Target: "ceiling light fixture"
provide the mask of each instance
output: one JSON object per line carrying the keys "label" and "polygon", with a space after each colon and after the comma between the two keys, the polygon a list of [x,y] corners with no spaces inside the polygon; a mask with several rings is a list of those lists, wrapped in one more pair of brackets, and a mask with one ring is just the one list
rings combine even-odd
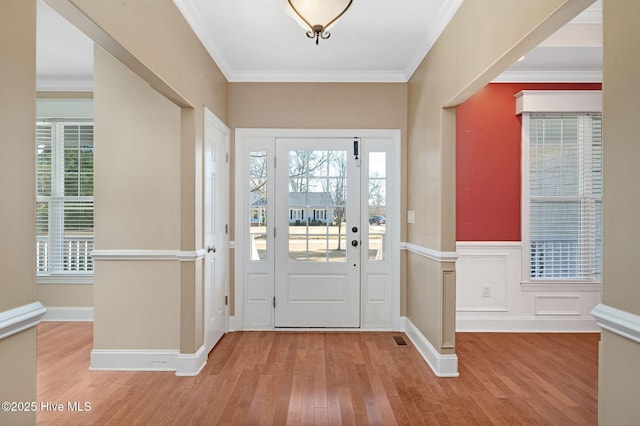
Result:
{"label": "ceiling light fixture", "polygon": [[331,36],[329,30],[336,22],[349,8],[354,0],[282,0],[283,5],[288,14],[292,16],[306,31],[307,38],[315,38],[317,46],[320,38],[327,39]]}

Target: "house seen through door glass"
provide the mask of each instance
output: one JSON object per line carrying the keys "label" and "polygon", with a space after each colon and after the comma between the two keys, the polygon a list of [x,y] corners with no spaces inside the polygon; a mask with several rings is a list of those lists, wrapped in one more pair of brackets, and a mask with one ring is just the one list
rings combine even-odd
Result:
{"label": "house seen through door glass", "polygon": [[343,150],[291,150],[289,154],[288,230],[289,242],[288,256],[290,261],[305,262],[346,262],[346,181],[347,153]]}

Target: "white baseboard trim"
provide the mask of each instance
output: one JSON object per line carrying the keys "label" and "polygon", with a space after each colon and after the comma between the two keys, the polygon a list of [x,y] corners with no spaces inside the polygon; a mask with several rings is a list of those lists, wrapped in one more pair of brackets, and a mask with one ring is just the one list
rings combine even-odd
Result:
{"label": "white baseboard trim", "polygon": [[456,332],[513,332],[544,333],[596,333],[600,331],[596,321],[592,318],[580,317],[582,318],[542,318],[534,316],[528,317],[497,317],[493,318],[479,317],[458,317],[456,320]]}
{"label": "white baseboard trim", "polygon": [[0,313],[0,340],[35,326],[40,322],[42,317],[47,311],[43,305],[37,301],[32,303],[14,308]]}
{"label": "white baseboard trim", "polygon": [[68,321],[73,322],[93,322],[93,307],[48,307],[45,315],[43,316],[42,321],[57,321],[64,322]]}
{"label": "white baseboard trim", "polygon": [[176,376],[197,376],[205,366],[207,362],[208,355],[206,351],[204,344],[198,350],[195,354],[178,354],[177,359]]}
{"label": "white baseboard trim", "polygon": [[404,331],[435,374],[439,377],[459,377],[458,366],[458,359],[456,354],[439,354],[436,350],[415,325],[407,317],[403,317],[400,323],[404,323]]}
{"label": "white baseboard trim", "polygon": [[613,333],[627,338],[637,343],[640,343],[640,316],[603,304],[599,304],[593,309],[591,313],[597,321],[598,326]]}
{"label": "white baseboard trim", "polygon": [[241,331],[245,331],[240,317],[236,315],[237,316],[232,316],[228,317],[228,328],[227,332]]}
{"label": "white baseboard trim", "polygon": [[95,371],[176,371],[177,367],[177,358],[179,354],[179,350],[101,350],[93,349],[91,355],[90,370]]}

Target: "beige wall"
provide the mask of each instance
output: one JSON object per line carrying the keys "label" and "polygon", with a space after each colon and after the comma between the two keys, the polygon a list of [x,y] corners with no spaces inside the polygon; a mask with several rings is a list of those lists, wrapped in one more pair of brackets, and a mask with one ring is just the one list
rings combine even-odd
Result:
{"label": "beige wall", "polygon": [[[92,38],[98,44],[142,79],[153,89],[179,107],[178,141],[173,147],[179,147],[171,164],[171,173],[175,172],[174,166],[178,167],[178,195],[154,221],[174,219],[177,210],[179,214],[178,224],[166,232],[152,233],[151,227],[143,223],[139,229],[130,224],[116,232],[123,238],[127,247],[139,241],[137,249],[168,249],[192,252],[202,248],[202,161],[204,106],[213,111],[223,122],[227,122],[227,81],[171,0],[139,0],[131,2],[105,2],[101,0],[45,0],[50,6]],[[202,329],[203,313],[202,290],[203,264],[201,260],[194,262],[180,262],[178,266],[179,296],[175,300],[179,305],[180,352],[193,354],[203,343]],[[110,314],[115,315],[116,307],[108,308],[107,298],[101,303],[102,293],[98,290],[100,269],[96,264],[96,287],[94,296],[96,308],[96,325],[106,308],[111,310]],[[108,248],[98,246],[102,230],[97,222],[96,233],[98,250]],[[100,167],[100,151],[96,148],[96,166]],[[102,209],[96,193],[96,215]],[[160,181],[149,188],[159,193]],[[175,197],[174,186],[170,186],[170,195]],[[121,226],[123,216],[115,213]],[[160,173],[159,181],[163,180],[161,168],[155,173]],[[138,213],[133,213],[137,220],[141,217]],[[145,182],[149,176],[140,176]],[[98,313],[100,303],[103,313]],[[144,197],[153,204],[153,199]],[[96,121],[101,119],[96,113]]]}
{"label": "beige wall", "polygon": [[[510,0],[467,0],[461,6],[441,36],[411,78],[408,85],[408,178],[408,194],[407,209],[415,211],[415,223],[408,225],[406,241],[439,252],[455,251],[455,107],[506,69],[520,57],[589,5],[593,0],[544,0],[533,2],[514,2]],[[438,351],[448,353],[453,351],[450,341],[454,332],[455,298],[448,297],[449,303],[443,303],[450,278],[455,265],[409,253],[407,257],[407,316]]]}
{"label": "beige wall", "polygon": [[[94,54],[95,142],[95,173],[94,196],[96,206],[95,217],[95,246],[97,250],[176,250],[180,243],[180,108],[154,90],[143,80],[101,48],[96,47]],[[94,349],[179,349],[179,322],[180,299],[179,262],[173,261],[133,260],[127,261],[95,260],[94,284]]]}
{"label": "beige wall", "polygon": [[[406,152],[407,130],[406,124],[407,92],[407,85],[403,83],[358,83],[230,83],[229,88],[229,127],[233,130],[237,128],[297,128],[320,129],[401,129],[401,188],[401,218],[406,217]],[[233,199],[231,206],[231,239],[235,239]],[[406,227],[403,220],[401,227],[401,240],[404,241]],[[232,133],[232,154],[234,141]],[[404,314],[404,305],[400,308]],[[231,176],[235,175],[232,169]]]}
{"label": "beige wall", "polygon": [[[640,13],[640,2],[633,0],[604,0],[603,5],[604,52],[603,57],[603,152],[604,163],[603,180],[603,271],[602,304],[636,315],[640,315],[640,288],[637,283],[640,270],[638,242],[640,238],[640,228],[637,221],[640,216],[640,172],[636,163],[640,155],[640,145],[637,138],[640,133],[640,122],[637,118],[640,113],[640,81],[640,52],[637,47],[640,42],[640,30],[637,19]],[[638,401],[638,390],[640,386],[640,343],[603,330],[599,364],[600,368],[599,395],[599,423],[606,425],[640,425],[640,405]]]}
{"label": "beige wall", "polygon": [[[407,136],[406,118],[407,106],[407,86],[403,83],[358,83],[229,83],[229,125],[230,129],[243,128],[297,128],[322,129],[400,129],[403,155],[401,185],[406,189],[406,177],[404,173],[406,162],[404,155]],[[406,195],[403,190],[400,204],[405,205]],[[403,222],[400,238],[404,239],[405,226]],[[401,217],[406,217],[406,210],[402,208]],[[232,225],[231,239],[234,239],[234,233]]]}
{"label": "beige wall", "polygon": [[93,307],[93,284],[37,284],[37,300],[46,307]]}
{"label": "beige wall", "polygon": [[[36,32],[36,0],[7,0],[0,2],[0,26],[2,33],[0,40],[0,139],[0,194],[2,201],[0,212],[0,285],[0,313],[35,302],[36,292],[34,260],[35,222],[35,167],[33,143],[35,132],[35,64]],[[33,328],[0,340],[0,401],[36,401],[36,373],[35,346],[36,332]],[[0,424],[35,424],[35,413],[6,413],[0,410]]]}

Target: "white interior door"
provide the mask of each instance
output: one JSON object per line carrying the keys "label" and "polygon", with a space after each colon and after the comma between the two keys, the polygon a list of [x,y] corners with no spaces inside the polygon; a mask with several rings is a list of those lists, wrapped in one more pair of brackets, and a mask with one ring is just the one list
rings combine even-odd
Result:
{"label": "white interior door", "polygon": [[207,109],[205,109],[204,201],[204,228],[206,253],[205,258],[204,284],[205,312],[205,342],[207,353],[211,350],[226,331],[226,303],[228,268],[228,186],[228,161],[229,129]]}
{"label": "white interior door", "polygon": [[275,198],[276,233],[275,240],[275,308],[274,321],[276,327],[360,327],[360,266],[361,261],[360,184],[359,162],[357,158],[357,143],[350,139],[276,139],[276,179]]}

